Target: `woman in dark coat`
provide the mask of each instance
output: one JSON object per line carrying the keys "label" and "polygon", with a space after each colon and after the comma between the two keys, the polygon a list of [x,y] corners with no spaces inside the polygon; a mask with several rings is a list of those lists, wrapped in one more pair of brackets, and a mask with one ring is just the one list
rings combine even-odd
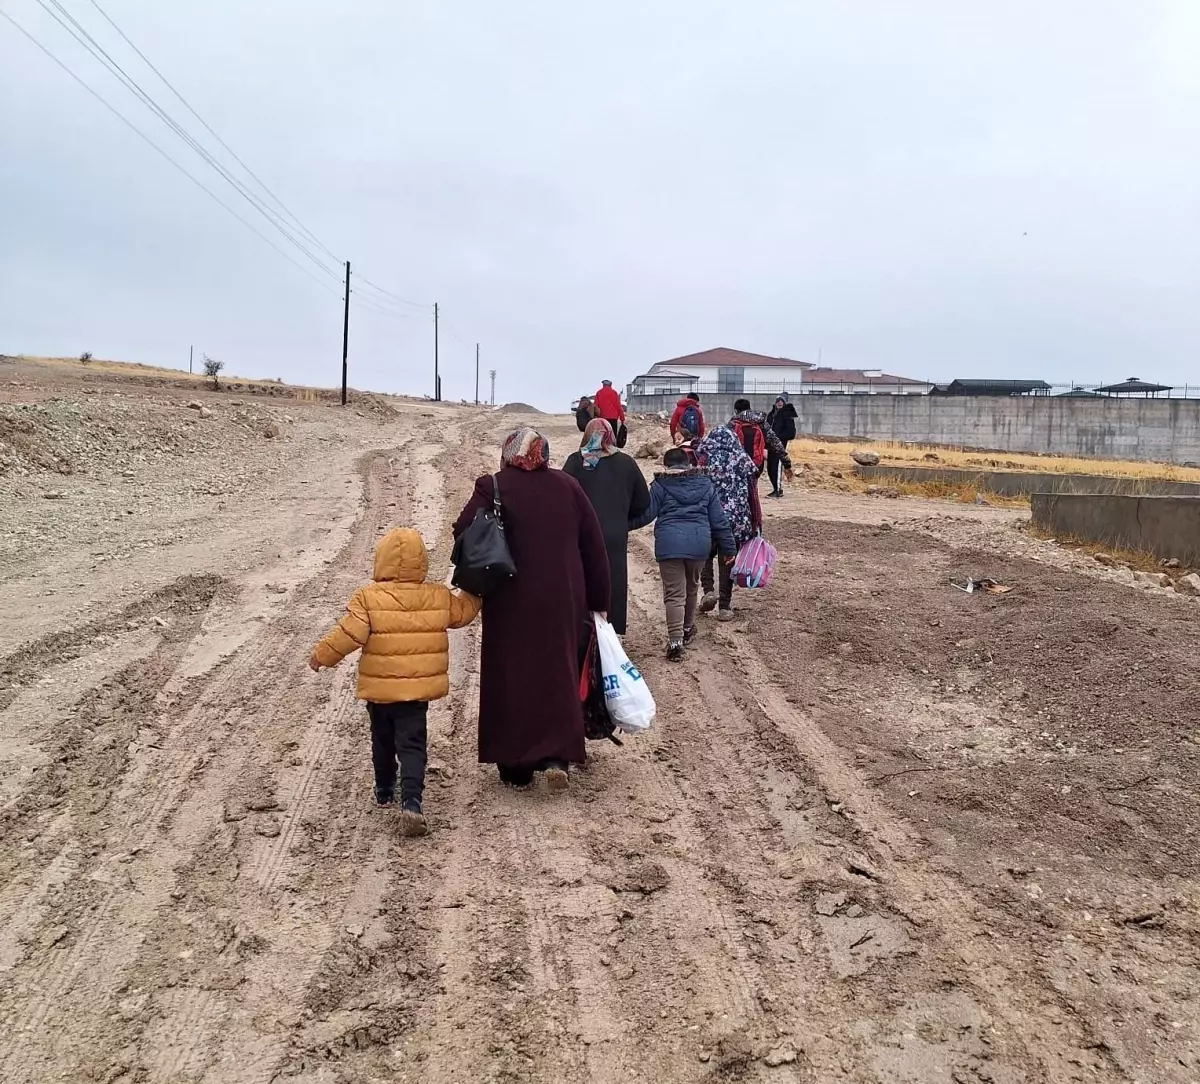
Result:
{"label": "woman in dark coat", "polygon": [[[776,400],[766,419],[767,424],[777,436],[785,452],[789,443],[797,437],[797,412],[795,406],[790,403],[788,393],[784,390]],[[784,461],[774,449],[768,449],[767,465],[768,475],[772,485],[771,497],[783,497],[781,481],[781,467]]]}
{"label": "woman in dark coat", "polygon": [[[562,472],[548,470],[548,443],[533,429],[519,429],[506,439],[498,478],[505,532],[517,572],[511,583],[483,598],[479,726],[479,761],[497,764],[503,782],[527,786],[536,771],[544,771],[553,790],[568,786],[567,765],[585,761],[584,720],[579,692],[580,660],[586,650],[591,627],[590,613],[607,609],[610,585],[603,537],[593,509],[578,485]],[[453,527],[455,538],[466,529],[479,509],[492,506],[492,476],[479,478],[472,497]]]}
{"label": "woman in dark coat", "polygon": [[608,620],[619,635],[624,635],[627,627],[627,546],[630,521],[638,519],[650,505],[650,499],[647,484],[638,465],[631,457],[614,449],[615,438],[611,425],[603,419],[595,419],[586,427],[580,451],[572,454],[565,463],[563,470],[578,481],[598,515],[609,562],[612,595],[608,606]]}

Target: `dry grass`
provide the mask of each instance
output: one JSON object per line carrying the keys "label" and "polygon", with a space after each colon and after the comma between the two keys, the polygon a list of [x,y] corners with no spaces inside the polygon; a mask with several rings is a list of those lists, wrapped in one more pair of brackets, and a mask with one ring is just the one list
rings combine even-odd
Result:
{"label": "dry grass", "polygon": [[1025,529],[1030,535],[1043,541],[1053,541],[1064,547],[1092,556],[1103,553],[1111,556],[1119,566],[1124,565],[1136,571],[1162,572],[1174,579],[1189,572],[1189,568],[1165,568],[1158,556],[1144,551],[1112,546],[1100,542],[1075,537],[1070,535],[1056,534],[1030,524]]}
{"label": "dry grass", "polygon": [[1016,453],[987,454],[976,450],[907,445],[885,442],[862,442],[820,441],[800,437],[788,447],[793,460],[810,463],[815,467],[836,468],[848,473],[853,467],[849,452],[868,443],[881,457],[881,462],[907,466],[948,467],[959,469],[1020,471],[1046,473],[1078,473],[1117,477],[1200,482],[1200,469],[1161,463],[1028,455]]}
{"label": "dry grass", "polygon": [[1007,496],[995,493],[968,483],[957,483],[935,481],[923,483],[898,483],[894,486],[903,495],[920,497],[928,499],[952,501],[962,504],[974,505],[982,502],[992,506],[1008,508],[1026,508],[1030,506],[1030,499],[1026,496]]}

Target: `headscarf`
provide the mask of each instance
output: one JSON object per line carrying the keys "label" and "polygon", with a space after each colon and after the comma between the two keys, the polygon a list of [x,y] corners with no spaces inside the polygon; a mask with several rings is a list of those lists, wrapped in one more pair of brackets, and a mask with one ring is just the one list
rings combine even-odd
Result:
{"label": "headscarf", "polygon": [[720,426],[711,430],[699,444],[696,450],[698,464],[705,469],[712,480],[738,546],[745,544],[756,532],[750,500],[750,486],[755,483],[756,472],[753,460],[748,456],[737,437],[728,426]]}
{"label": "headscarf", "polygon": [[580,448],[585,469],[590,471],[595,469],[602,458],[613,454],[615,437],[612,427],[606,419],[595,418],[586,426]]}
{"label": "headscarf", "polygon": [[533,471],[547,468],[549,463],[549,442],[539,433],[531,427],[523,427],[511,433],[504,441],[502,452],[502,464],[527,471]]}

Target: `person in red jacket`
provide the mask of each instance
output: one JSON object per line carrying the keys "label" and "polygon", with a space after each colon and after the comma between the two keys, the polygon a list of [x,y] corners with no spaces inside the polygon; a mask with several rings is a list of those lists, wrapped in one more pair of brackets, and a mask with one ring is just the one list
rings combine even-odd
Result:
{"label": "person in red jacket", "polygon": [[604,380],[602,388],[597,392],[594,398],[594,404],[597,416],[609,421],[615,432],[619,424],[625,423],[625,412],[618,392],[614,389],[610,380]]}
{"label": "person in red jacket", "polygon": [[692,438],[703,439],[706,434],[706,429],[703,412],[701,408],[699,394],[692,392],[679,400],[670,420],[670,433],[673,441],[681,429],[686,429]]}

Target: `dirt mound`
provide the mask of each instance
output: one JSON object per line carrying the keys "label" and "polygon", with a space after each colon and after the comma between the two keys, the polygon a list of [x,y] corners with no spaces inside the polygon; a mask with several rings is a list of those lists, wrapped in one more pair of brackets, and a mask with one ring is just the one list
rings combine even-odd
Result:
{"label": "dirt mound", "polygon": [[[389,418],[398,415],[395,407],[384,397],[378,394],[349,390],[347,409],[379,418]],[[315,397],[323,403],[332,403],[340,405],[340,389],[321,389],[315,392]]]}
{"label": "dirt mound", "polygon": [[501,413],[524,414],[534,414],[541,415],[546,413],[529,404],[520,402],[507,403],[498,409]]}
{"label": "dirt mound", "polygon": [[195,466],[220,451],[258,440],[267,424],[275,421],[284,431],[290,423],[290,416],[269,414],[235,399],[195,411],[178,400],[114,396],[76,402],[56,397],[34,404],[0,405],[0,478],[37,480],[48,474],[102,477],[130,476],[146,468],[159,468],[164,460],[188,461],[190,473],[201,473]]}

